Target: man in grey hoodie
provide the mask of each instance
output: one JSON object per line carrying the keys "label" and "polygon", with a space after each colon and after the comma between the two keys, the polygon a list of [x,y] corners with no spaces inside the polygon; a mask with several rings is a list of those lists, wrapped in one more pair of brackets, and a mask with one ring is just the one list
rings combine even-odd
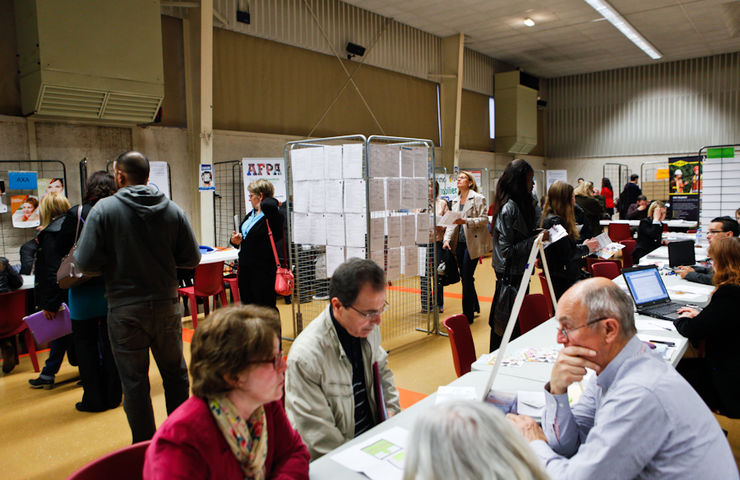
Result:
{"label": "man in grey hoodie", "polygon": [[192,229],[183,211],[160,192],[146,185],[149,175],[149,161],[140,152],[126,152],[117,158],[114,173],[119,189],[115,195],[99,201],[90,212],[75,251],[75,259],[80,270],[88,275],[104,275],[108,305],[108,327],[112,350],[120,375],[124,397],[123,405],[131,428],[134,443],[150,439],[156,431],[148,375],[150,348],[162,377],[168,415],[189,397],[188,373],[183,354],[181,311],[177,291],[176,267],[193,268],[199,264],[200,252]]}

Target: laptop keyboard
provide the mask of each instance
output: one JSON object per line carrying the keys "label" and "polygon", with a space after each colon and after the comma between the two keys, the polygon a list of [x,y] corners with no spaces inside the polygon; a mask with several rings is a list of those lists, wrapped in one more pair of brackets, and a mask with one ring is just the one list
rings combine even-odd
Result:
{"label": "laptop keyboard", "polygon": [[643,309],[645,311],[654,314],[666,316],[672,318],[678,318],[679,315],[675,312],[680,308],[680,304],[675,304],[671,303],[666,305],[656,306]]}

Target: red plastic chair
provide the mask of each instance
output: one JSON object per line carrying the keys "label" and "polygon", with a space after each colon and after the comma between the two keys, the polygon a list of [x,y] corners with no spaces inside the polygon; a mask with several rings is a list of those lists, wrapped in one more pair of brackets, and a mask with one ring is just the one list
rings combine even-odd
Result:
{"label": "red plastic chair", "polygon": [[622,240],[628,239],[632,239],[632,235],[631,233],[629,224],[623,223],[610,223],[608,227],[608,235],[613,242],[618,242]]}
{"label": "red plastic chair", "polygon": [[552,301],[552,297],[550,292],[546,277],[543,272],[538,274],[540,280],[542,291],[545,298],[548,314],[550,317],[554,316],[554,306]]}
{"label": "red plastic chair", "polygon": [[523,334],[529,331],[548,320],[551,316],[548,309],[548,304],[545,295],[541,294],[529,294],[524,297],[518,317],[521,334]]}
{"label": "red plastic chair", "polygon": [[209,297],[214,296],[214,311],[216,307],[215,297],[220,295],[222,306],[227,305],[227,299],[224,287],[223,268],[224,262],[211,263],[198,265],[195,270],[193,286],[180,288],[178,290],[178,295],[188,297],[192,317],[193,329],[197,328],[197,317],[198,315],[197,302],[198,297],[204,298],[203,305],[206,316],[210,313],[209,302]]}
{"label": "red plastic chair", "polygon": [[459,377],[471,371],[471,365],[476,359],[475,348],[467,317],[463,313],[446,318],[443,322],[447,330],[451,345],[453,360],[457,376]]}
{"label": "red plastic chair", "polygon": [[618,242],[626,246],[622,250],[622,260],[623,268],[628,268],[634,266],[633,255],[634,250],[636,247],[636,240],[623,240]]}
{"label": "red plastic chair", "polygon": [[232,304],[241,304],[238,283],[238,270],[235,277],[224,277],[224,285],[228,287],[231,293]]}
{"label": "red plastic chair", "polygon": [[606,262],[613,263],[616,265],[618,272],[621,268],[621,262],[617,260],[606,259],[590,257],[587,257],[586,260],[587,271],[593,275],[594,274],[593,270],[593,266],[598,263]]}
{"label": "red plastic chair", "polygon": [[13,341],[16,342],[16,335],[22,333],[35,373],[40,371],[33,335],[23,318],[26,314],[26,290],[18,290],[5,293],[0,293],[0,333],[0,338],[13,337]]}
{"label": "red plastic chair", "polygon": [[614,262],[598,262],[593,265],[593,277],[603,277],[607,278],[611,280],[619,276],[619,269]]}
{"label": "red plastic chair", "polygon": [[86,480],[115,479],[140,480],[143,476],[143,469],[146,450],[152,440],[147,440],[122,448],[97,459],[89,463],[78,470],[71,475],[67,480]]}

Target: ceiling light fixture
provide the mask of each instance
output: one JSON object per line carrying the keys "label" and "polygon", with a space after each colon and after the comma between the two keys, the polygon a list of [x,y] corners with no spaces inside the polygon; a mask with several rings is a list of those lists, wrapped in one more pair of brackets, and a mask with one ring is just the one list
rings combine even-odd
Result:
{"label": "ceiling light fixture", "polygon": [[532,27],[535,25],[535,21],[532,19],[528,17],[523,20],[524,25],[529,26],[527,27]]}
{"label": "ceiling light fixture", "polygon": [[584,0],[613,25],[631,41],[653,59],[660,59],[663,55],[651,44],[623,17],[608,3],[604,0]]}

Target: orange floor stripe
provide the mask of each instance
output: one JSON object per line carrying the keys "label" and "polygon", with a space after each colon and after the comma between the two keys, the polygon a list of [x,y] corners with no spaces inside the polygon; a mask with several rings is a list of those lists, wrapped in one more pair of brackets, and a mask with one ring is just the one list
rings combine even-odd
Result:
{"label": "orange floor stripe", "polygon": [[405,409],[416,403],[421,400],[427,397],[428,395],[400,388],[398,388],[400,404],[402,409]]}
{"label": "orange floor stripe", "polygon": [[191,343],[192,338],[194,331],[193,329],[183,328],[182,335],[183,341],[187,343]]}

